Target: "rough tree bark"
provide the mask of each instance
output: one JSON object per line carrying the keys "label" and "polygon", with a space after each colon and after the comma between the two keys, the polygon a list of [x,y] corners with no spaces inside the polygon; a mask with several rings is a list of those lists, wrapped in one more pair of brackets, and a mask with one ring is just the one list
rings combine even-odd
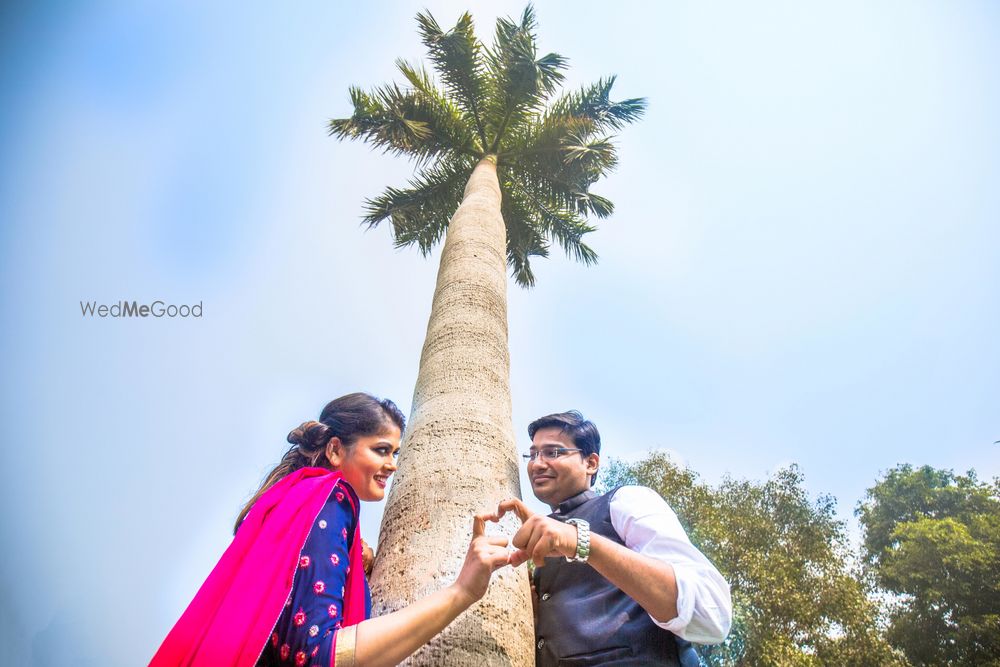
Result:
{"label": "rough tree bark", "polygon": [[[505,498],[520,497],[517,452],[512,428],[507,323],[506,232],[500,209],[501,195],[493,156],[481,159],[468,180],[462,202],[448,226],[407,429],[381,527],[376,564],[372,577],[373,615],[387,614],[455,580],[468,546],[473,514],[492,510]],[[501,666],[527,667],[534,663],[533,630],[526,567],[504,568],[494,574],[488,594],[406,663],[410,665]],[[512,517],[494,531],[513,535]]]}

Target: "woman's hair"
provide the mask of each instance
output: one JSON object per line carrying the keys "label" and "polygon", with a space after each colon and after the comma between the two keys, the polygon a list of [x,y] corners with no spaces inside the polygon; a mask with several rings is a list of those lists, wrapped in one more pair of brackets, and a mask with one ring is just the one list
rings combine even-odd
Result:
{"label": "woman's hair", "polygon": [[348,447],[353,445],[359,437],[385,434],[395,426],[402,433],[405,427],[405,418],[397,406],[389,399],[379,399],[366,393],[356,392],[330,401],[323,409],[318,421],[306,421],[288,434],[287,441],[292,445],[283,456],[279,464],[269,473],[260,487],[239,513],[234,529],[235,533],[253,505],[269,488],[289,474],[304,467],[330,467],[325,455],[328,443],[334,437],[339,438],[343,446]]}

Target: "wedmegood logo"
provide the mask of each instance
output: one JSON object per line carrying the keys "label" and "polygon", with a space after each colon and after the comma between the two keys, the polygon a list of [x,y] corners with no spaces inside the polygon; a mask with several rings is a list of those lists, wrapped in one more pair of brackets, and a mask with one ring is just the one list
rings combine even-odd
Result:
{"label": "wedmegood logo", "polygon": [[140,304],[136,301],[121,301],[111,304],[99,304],[95,301],[91,302],[80,301],[81,313],[83,317],[120,318],[128,317],[181,318],[201,318],[203,314],[203,305],[201,300],[196,304],[168,304],[160,299],[148,304]]}

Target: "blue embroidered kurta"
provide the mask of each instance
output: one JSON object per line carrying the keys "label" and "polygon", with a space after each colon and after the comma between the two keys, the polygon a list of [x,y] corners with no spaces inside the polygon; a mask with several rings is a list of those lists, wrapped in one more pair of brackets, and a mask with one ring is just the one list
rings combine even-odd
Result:
{"label": "blue embroidered kurta", "polygon": [[[335,634],[343,622],[343,607],[346,579],[350,567],[349,552],[355,529],[355,519],[348,494],[354,492],[344,485],[338,485],[320,512],[301,551],[290,595],[258,664],[266,666],[304,666],[329,667],[332,663],[332,647]],[[371,616],[370,590],[365,582],[365,617]],[[357,507],[358,499],[353,495],[353,501]]]}

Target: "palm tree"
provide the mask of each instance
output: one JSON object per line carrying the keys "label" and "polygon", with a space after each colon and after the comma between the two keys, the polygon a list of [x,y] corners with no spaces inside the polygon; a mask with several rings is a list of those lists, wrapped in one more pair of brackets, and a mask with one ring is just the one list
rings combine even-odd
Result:
{"label": "palm tree", "polygon": [[[554,52],[538,58],[533,9],[529,6],[518,21],[499,18],[492,48],[485,47],[474,34],[472,17],[466,12],[451,30],[444,31],[428,11],[417,15],[419,31],[441,85],[422,66],[396,61],[407,85],[388,84],[368,92],[352,87],[353,116],[330,121],[330,133],[337,138],[361,139],[385,151],[417,160],[417,172],[406,189],[391,188],[366,203],[369,229],[388,219],[396,247],[415,244],[425,256],[445,236],[433,302],[399,468],[384,512],[372,585],[375,614],[388,613],[453,580],[464,556],[473,513],[489,510],[505,497],[520,497],[517,454],[511,421],[506,305],[507,267],[522,288],[535,284],[529,258],[547,255],[552,242],[588,266],[597,256],[582,240],[593,228],[587,217],[607,218],[613,211],[612,202],[589,191],[591,185],[615,166],[618,157],[608,134],[640,118],[646,104],[641,98],[612,103],[609,98],[614,76],[556,98],[567,60]],[[521,568],[496,574],[489,595],[411,660],[412,665],[533,665],[533,634],[526,573]]]}

